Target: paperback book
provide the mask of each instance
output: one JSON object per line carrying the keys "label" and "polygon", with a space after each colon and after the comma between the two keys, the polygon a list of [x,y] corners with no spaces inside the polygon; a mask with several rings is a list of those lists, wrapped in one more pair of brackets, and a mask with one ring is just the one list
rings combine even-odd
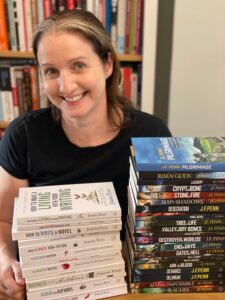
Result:
{"label": "paperback book", "polygon": [[114,187],[112,182],[105,182],[101,183],[76,184],[68,185],[61,185],[37,187],[20,188],[18,200],[15,201],[17,216],[15,221],[17,225],[40,223],[48,223],[58,221],[68,222],[74,220],[80,220],[101,218],[120,217],[121,215],[121,210],[115,191]]}
{"label": "paperback book", "polygon": [[219,171],[224,172],[225,168],[225,137],[160,137],[156,138],[144,137],[131,138],[134,152],[134,157],[136,170],[139,171],[153,172],[158,171],[201,171],[206,172]]}

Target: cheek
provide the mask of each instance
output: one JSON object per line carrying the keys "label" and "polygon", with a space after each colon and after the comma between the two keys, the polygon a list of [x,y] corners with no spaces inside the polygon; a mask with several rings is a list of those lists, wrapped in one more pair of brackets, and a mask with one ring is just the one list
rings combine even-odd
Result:
{"label": "cheek", "polygon": [[51,80],[44,80],[43,83],[43,88],[46,94],[50,95],[54,95],[57,91],[57,83],[53,80],[49,81]]}

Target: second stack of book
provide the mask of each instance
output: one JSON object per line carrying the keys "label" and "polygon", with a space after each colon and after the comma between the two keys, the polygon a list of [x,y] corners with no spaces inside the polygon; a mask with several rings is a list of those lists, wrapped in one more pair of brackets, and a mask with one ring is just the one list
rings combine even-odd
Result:
{"label": "second stack of book", "polygon": [[160,293],[183,292],[225,292],[225,139],[220,137],[199,138],[195,137],[169,138],[132,138],[130,165],[130,177],[128,190],[129,208],[126,230],[126,252],[130,293]]}
{"label": "second stack of book", "polygon": [[121,210],[112,182],[96,183],[52,186],[21,188],[18,197],[15,201],[12,235],[14,240],[18,240],[21,269],[26,282],[27,300],[54,299],[67,299],[86,299],[98,299],[127,293],[127,286],[124,279],[125,273],[125,265],[122,257],[120,236],[121,224]]}

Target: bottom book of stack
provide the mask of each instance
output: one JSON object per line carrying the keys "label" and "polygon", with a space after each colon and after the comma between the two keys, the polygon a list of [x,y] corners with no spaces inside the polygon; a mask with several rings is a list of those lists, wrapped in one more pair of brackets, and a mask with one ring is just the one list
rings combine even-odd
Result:
{"label": "bottom book of stack", "polygon": [[26,282],[27,300],[56,299],[68,300],[91,299],[99,299],[127,293],[127,285],[125,281],[125,264],[122,257],[120,236],[121,224],[121,210],[112,183],[98,183],[24,188],[20,189],[19,196],[15,201],[12,234],[13,239],[18,241],[20,262],[23,276]]}

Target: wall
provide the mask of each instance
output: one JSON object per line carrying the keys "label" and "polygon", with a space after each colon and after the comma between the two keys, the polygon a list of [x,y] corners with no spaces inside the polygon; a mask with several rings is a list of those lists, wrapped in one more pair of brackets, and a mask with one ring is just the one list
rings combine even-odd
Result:
{"label": "wall", "polygon": [[173,44],[169,101],[169,108],[168,125],[174,135],[198,136],[203,135],[225,135],[225,0],[176,0],[175,4],[174,19]]}

